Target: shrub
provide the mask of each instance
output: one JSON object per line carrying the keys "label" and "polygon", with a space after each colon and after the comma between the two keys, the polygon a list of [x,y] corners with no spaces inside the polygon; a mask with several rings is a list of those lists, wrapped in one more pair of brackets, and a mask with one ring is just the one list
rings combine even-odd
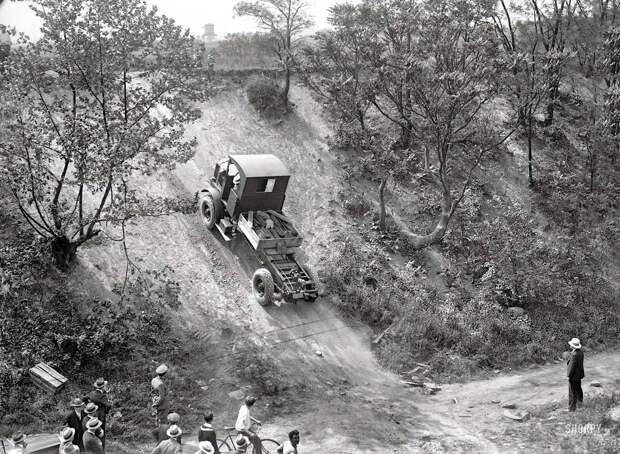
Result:
{"label": "shrub", "polygon": [[251,79],[246,88],[246,91],[249,103],[260,113],[269,116],[273,116],[282,113],[283,107],[282,93],[278,84],[274,79],[264,76],[256,76]]}

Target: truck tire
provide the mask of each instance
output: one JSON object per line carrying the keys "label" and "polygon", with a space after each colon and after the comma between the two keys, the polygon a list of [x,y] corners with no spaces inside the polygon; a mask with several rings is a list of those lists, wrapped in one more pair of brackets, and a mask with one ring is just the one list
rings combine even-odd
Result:
{"label": "truck tire", "polygon": [[319,281],[317,276],[309,266],[303,264],[302,268],[315,284],[318,293],[310,295],[305,295],[304,298],[305,301],[311,303],[315,302],[319,295]]}
{"label": "truck tire", "polygon": [[264,306],[268,305],[273,302],[275,288],[273,278],[269,270],[262,268],[258,268],[254,273],[252,281],[253,294],[258,303]]}
{"label": "truck tire", "polygon": [[200,214],[208,229],[212,230],[222,217],[222,209],[221,200],[218,198],[214,198],[208,195],[201,199],[200,204]]}

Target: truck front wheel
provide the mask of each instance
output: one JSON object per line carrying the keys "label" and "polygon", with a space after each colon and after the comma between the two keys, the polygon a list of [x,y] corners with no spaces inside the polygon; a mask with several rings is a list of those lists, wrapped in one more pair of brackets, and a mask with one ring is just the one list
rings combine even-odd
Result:
{"label": "truck front wheel", "polygon": [[208,229],[213,229],[217,223],[218,223],[222,216],[221,201],[219,200],[214,200],[211,196],[207,196],[201,199],[200,206],[200,212],[203,219]]}
{"label": "truck front wheel", "polygon": [[252,280],[253,294],[258,303],[265,306],[273,302],[275,288],[273,278],[269,270],[262,268],[258,268],[254,273]]}

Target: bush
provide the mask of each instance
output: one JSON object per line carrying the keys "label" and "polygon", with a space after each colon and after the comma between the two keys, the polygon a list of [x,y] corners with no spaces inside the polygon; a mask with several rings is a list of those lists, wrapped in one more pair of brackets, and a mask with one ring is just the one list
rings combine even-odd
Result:
{"label": "bush", "polygon": [[278,84],[274,79],[264,76],[256,76],[251,79],[246,88],[246,91],[249,103],[260,113],[269,116],[273,116],[281,113],[284,109],[281,90]]}

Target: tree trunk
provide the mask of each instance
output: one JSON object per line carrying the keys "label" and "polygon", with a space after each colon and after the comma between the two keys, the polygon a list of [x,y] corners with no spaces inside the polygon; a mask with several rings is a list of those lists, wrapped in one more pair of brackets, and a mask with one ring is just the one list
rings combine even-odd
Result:
{"label": "tree trunk", "polygon": [[288,64],[285,67],[285,86],[282,94],[283,100],[283,105],[286,111],[288,112],[289,106],[288,95],[289,97],[290,85],[291,73]]}
{"label": "tree trunk", "polygon": [[379,195],[380,211],[379,226],[380,230],[385,231],[386,227],[386,210],[384,197],[384,193],[387,181],[387,177],[383,177],[381,181],[379,188]]}
{"label": "tree trunk", "polygon": [[442,201],[442,211],[439,220],[434,229],[430,234],[424,235],[418,235],[404,232],[407,237],[410,244],[414,249],[422,249],[436,243],[440,242],[445,235],[448,225],[453,213],[452,206],[452,199],[449,194],[444,193]]}
{"label": "tree trunk", "polygon": [[533,186],[534,183],[532,169],[532,111],[531,106],[528,112],[528,132],[527,136],[528,140],[528,176],[529,186]]}
{"label": "tree trunk", "polygon": [[55,261],[56,266],[61,270],[66,271],[74,260],[76,256],[76,252],[79,244],[70,241],[65,235],[54,238],[51,243],[51,251]]}
{"label": "tree trunk", "polygon": [[549,102],[547,105],[547,114],[544,123],[545,127],[551,126],[553,124],[555,104],[559,91],[559,82],[557,83],[553,82],[549,90],[549,94],[550,98]]}

